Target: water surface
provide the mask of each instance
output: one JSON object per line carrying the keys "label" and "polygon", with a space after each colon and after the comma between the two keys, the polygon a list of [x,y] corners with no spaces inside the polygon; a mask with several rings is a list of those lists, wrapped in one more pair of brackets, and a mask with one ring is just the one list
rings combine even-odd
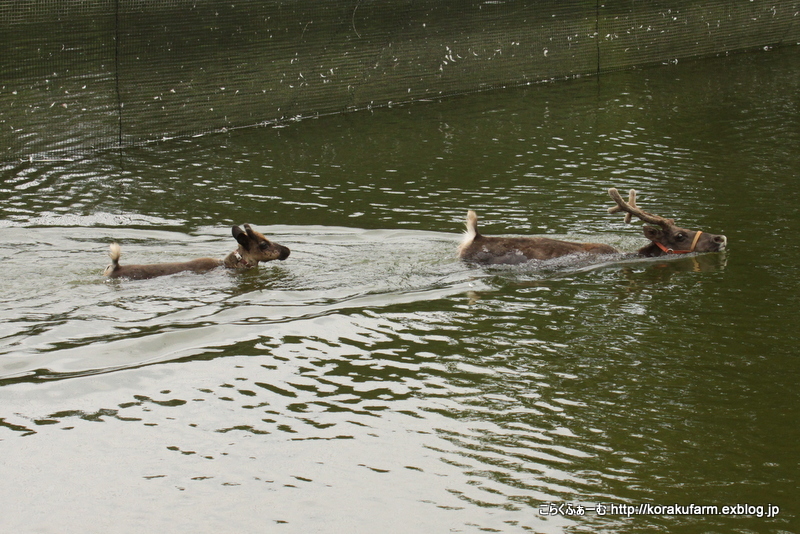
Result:
{"label": "water surface", "polygon": [[[797,532],[798,303],[797,248],[792,246],[799,198],[798,50],[785,49],[648,69],[296,123],[283,128],[252,129],[50,161],[20,161],[0,167],[0,377],[3,531],[380,532]],[[640,190],[639,205],[685,226],[728,235],[729,252],[656,260],[575,258],[515,267],[481,268],[463,264],[454,257],[466,209],[477,209],[486,234],[530,234],[609,243],[628,253],[644,245],[640,227],[606,214],[608,186]],[[245,273],[182,274],[146,281],[102,280],[109,242],[119,241],[126,262],[140,263],[223,255],[234,248],[229,225],[247,222],[293,251],[288,260]],[[779,516],[552,516],[541,513],[547,503],[625,503],[780,506]]]}

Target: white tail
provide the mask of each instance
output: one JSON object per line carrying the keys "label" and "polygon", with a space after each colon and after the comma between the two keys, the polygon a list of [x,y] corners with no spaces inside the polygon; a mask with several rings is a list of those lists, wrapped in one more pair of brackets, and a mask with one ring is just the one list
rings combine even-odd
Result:
{"label": "white tail", "polygon": [[109,255],[113,263],[117,264],[121,254],[121,246],[117,243],[112,243],[110,246]]}
{"label": "white tail", "polygon": [[458,249],[459,255],[462,250],[470,245],[478,235],[477,224],[478,219],[475,211],[469,209],[465,223],[466,227],[462,241]]}
{"label": "white tail", "polygon": [[109,248],[109,255],[111,259],[112,263],[107,266],[103,272],[103,276],[109,276],[119,268],[119,259],[121,255],[121,249],[119,243],[112,243]]}

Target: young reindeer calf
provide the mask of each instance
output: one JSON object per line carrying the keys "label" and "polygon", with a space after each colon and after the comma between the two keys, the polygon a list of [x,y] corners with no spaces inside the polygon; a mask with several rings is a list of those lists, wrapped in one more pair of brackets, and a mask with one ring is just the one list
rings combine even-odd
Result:
{"label": "young reindeer calf", "polygon": [[257,266],[259,262],[266,262],[274,260],[285,260],[290,254],[289,248],[270,241],[260,233],[252,229],[249,224],[244,224],[244,231],[237,226],[232,226],[232,234],[238,243],[238,248],[223,259],[207,258],[201,258],[183,262],[165,263],[138,265],[120,265],[119,260],[121,254],[120,247],[117,243],[111,244],[109,253],[112,263],[105,268],[104,276],[111,278],[145,279],[187,271],[198,273],[203,273],[221,266],[230,269],[246,270]]}
{"label": "young reindeer calf", "polygon": [[[516,264],[536,260],[545,260],[576,253],[601,254],[619,254],[618,250],[609,245],[596,243],[578,243],[558,240],[542,237],[491,237],[482,235],[478,230],[476,213],[470,210],[467,215],[465,236],[458,249],[458,256],[466,261],[484,264]],[[659,227],[647,226],[643,228],[644,234],[651,242],[636,253],[646,257],[697,252],[717,252],[726,248],[727,240],[724,235],[716,235],[684,229],[676,226],[673,220],[647,213],[636,206],[636,191],[631,189],[626,203],[615,188],[611,188],[608,192],[617,205],[608,209],[609,213],[626,212],[625,223],[631,223],[631,215]]]}

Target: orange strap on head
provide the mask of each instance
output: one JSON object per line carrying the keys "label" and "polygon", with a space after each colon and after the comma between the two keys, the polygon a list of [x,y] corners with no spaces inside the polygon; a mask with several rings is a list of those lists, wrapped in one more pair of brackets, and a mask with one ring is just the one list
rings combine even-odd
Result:
{"label": "orange strap on head", "polygon": [[675,250],[668,248],[662,244],[658,242],[654,241],[655,244],[664,252],[668,254],[685,254],[694,252],[700,237],[703,232],[701,231],[697,231],[692,243],[690,250]]}
{"label": "orange strap on head", "polygon": [[693,240],[690,252],[694,252],[695,249],[701,235],[702,235],[703,231],[698,230]]}

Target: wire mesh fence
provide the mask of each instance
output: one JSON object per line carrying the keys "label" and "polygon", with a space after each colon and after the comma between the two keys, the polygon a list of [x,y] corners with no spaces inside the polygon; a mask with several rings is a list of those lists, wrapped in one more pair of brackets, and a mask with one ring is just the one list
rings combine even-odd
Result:
{"label": "wire mesh fence", "polygon": [[0,65],[0,160],[5,161],[54,153],[77,152],[239,127],[253,126],[575,76],[596,75],[615,70],[766,46],[793,45],[800,41],[800,1],[673,0],[652,2],[580,0],[392,0],[239,0],[235,2],[212,0],[26,0],[0,2],[0,33],[4,50]]}

